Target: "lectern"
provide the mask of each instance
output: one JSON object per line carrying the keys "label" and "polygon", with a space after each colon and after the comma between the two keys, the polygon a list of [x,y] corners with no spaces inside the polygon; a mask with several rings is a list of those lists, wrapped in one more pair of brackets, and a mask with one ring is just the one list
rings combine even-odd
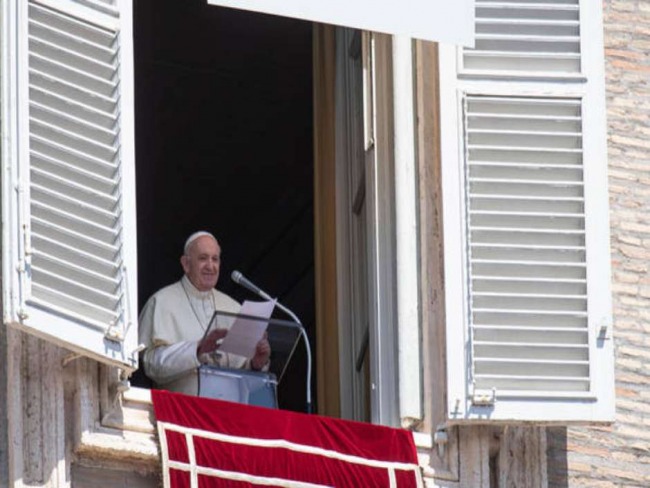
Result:
{"label": "lectern", "polygon": [[199,396],[272,408],[277,408],[277,381],[274,373],[268,373],[237,369],[230,369],[207,365],[199,367]]}
{"label": "lectern", "polygon": [[262,321],[268,324],[266,328],[271,349],[270,367],[268,371],[257,371],[223,368],[213,365],[203,365],[198,368],[199,391],[198,396],[273,408],[277,408],[277,386],[282,379],[300,338],[300,325],[296,322],[216,311],[206,332],[206,336],[212,328],[227,327],[238,318],[255,321]]}

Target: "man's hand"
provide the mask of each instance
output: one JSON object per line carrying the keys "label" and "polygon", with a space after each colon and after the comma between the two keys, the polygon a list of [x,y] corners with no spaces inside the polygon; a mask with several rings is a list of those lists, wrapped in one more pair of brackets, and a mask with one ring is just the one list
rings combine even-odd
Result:
{"label": "man's hand", "polygon": [[197,357],[200,357],[202,354],[214,352],[218,347],[217,341],[221,340],[227,335],[228,331],[227,329],[216,329],[211,332],[202,340],[198,343],[197,350]]}
{"label": "man's hand", "polygon": [[251,369],[260,371],[269,361],[271,350],[269,342],[268,343],[266,332],[264,338],[257,343],[256,347],[255,354],[251,360]]}

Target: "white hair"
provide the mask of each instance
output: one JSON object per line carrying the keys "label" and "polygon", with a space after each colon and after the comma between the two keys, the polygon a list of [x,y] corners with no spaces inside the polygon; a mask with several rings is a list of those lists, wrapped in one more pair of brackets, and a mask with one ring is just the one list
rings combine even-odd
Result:
{"label": "white hair", "polygon": [[201,237],[206,236],[211,237],[216,242],[218,242],[214,235],[212,233],[205,231],[198,231],[193,233],[189,236],[185,242],[184,247],[184,255],[188,255],[188,251],[192,243]]}

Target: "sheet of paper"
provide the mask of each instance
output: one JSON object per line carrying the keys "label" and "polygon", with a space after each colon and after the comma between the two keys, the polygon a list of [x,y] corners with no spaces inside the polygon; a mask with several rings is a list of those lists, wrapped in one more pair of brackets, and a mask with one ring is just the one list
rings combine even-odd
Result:
{"label": "sheet of paper", "polygon": [[254,356],[257,343],[264,337],[264,333],[268,325],[267,321],[270,317],[276,304],[276,300],[262,302],[246,301],[243,304],[239,314],[257,317],[257,319],[253,319],[242,317],[237,317],[231,327],[228,333],[219,347],[219,351],[235,354],[249,358]]}

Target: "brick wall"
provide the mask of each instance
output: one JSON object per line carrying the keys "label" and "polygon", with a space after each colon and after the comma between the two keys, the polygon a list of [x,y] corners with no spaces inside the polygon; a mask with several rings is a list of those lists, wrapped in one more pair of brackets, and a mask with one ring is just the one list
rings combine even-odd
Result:
{"label": "brick wall", "polygon": [[590,428],[548,429],[549,469],[549,487],[650,487],[650,164],[650,0],[605,0],[603,4],[605,31],[611,236],[613,305],[614,309],[616,360],[616,423],[610,427]]}

